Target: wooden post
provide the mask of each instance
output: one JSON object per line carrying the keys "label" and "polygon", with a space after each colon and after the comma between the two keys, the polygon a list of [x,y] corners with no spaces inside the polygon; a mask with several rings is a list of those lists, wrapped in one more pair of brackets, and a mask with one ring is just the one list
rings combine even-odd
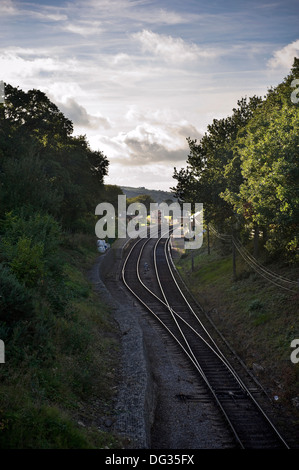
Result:
{"label": "wooden post", "polygon": [[207,226],[207,233],[208,249],[208,255],[210,255],[210,243],[209,228],[209,223]]}

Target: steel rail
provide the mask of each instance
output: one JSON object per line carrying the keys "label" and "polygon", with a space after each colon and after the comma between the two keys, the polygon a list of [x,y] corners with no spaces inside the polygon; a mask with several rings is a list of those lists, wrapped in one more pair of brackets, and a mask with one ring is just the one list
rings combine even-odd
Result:
{"label": "steel rail", "polygon": [[[238,377],[238,381],[245,390],[248,395],[255,404],[259,410],[263,415],[279,438],[286,447],[286,448],[290,448],[286,442],[283,438],[270,419],[263,409],[252,394],[248,388],[244,383],[240,377]],[[186,297],[182,291],[174,275],[171,267],[169,261],[170,253],[169,248],[166,252],[166,246],[169,247],[170,237],[165,244],[164,251],[169,270],[172,276],[174,282],[179,292],[191,311],[192,311],[195,317],[199,320],[196,314],[189,303]],[[199,323],[203,326],[201,322]]]}
{"label": "steel rail", "polygon": [[184,322],[186,326],[192,330],[210,349],[226,367],[233,376],[243,391],[247,394],[270,425],[277,436],[287,449],[289,447],[264,411],[243,382],[230,365],[221,351],[194,311],[180,287],[174,276],[173,271],[169,262],[169,258],[173,262],[170,252],[169,245],[169,236],[164,245],[164,255],[171,275],[178,291],[191,312],[214,345],[217,351],[213,349],[209,343],[187,322],[172,308],[168,300],[164,289],[163,289],[157,266],[157,248],[162,239],[163,235],[158,239],[154,246],[154,257],[155,273],[158,284],[163,297],[164,301],[160,298],[144,284],[140,276],[140,263],[144,248],[151,239],[151,237],[143,243],[138,256],[136,267],[137,278],[141,286],[169,311],[176,326],[186,346],[186,348],[177,337],[161,319],[134,290],[126,281],[125,272],[128,260],[131,256],[134,249],[143,239],[138,240],[133,246],[125,259],[122,271],[122,278],[125,285],[131,292],[162,325],[175,340],[193,364],[206,384],[224,415],[240,446],[245,448],[234,426],[218,398],[217,393],[213,388],[194,354],[190,345],[181,328],[178,323],[177,318]]}
{"label": "steel rail", "polygon": [[[215,349],[209,344],[201,334],[197,331],[182,317],[172,308],[167,300],[158,272],[156,260],[156,250],[160,240],[160,238],[156,243],[154,247],[154,263],[157,280],[162,294],[164,298],[165,302],[158,297],[154,292],[150,290],[142,280],[140,276],[139,271],[140,260],[146,243],[142,246],[140,251],[137,263],[137,274],[139,281],[147,291],[166,307],[168,308],[184,340],[190,350],[190,346],[177,322],[176,317],[178,318],[199,337],[200,340],[204,342],[209,349],[218,357],[231,373],[244,391],[244,392],[248,392],[246,388],[217,345],[203,324],[197,316],[185,297],[183,295],[181,289],[177,286],[179,291],[187,305],[189,309],[199,324],[215,347]],[[172,273],[169,266],[170,272]],[[167,261],[168,265],[169,265],[168,260]]]}
{"label": "steel rail", "polygon": [[[124,283],[128,289],[134,296],[161,324],[179,345],[183,351],[191,361],[208,387],[216,402],[223,414],[235,437],[241,448],[244,449],[244,446],[235,429],[230,419],[218,398],[214,390],[211,386],[204,372],[198,363],[198,361],[195,362],[192,357],[179,340],[168,327],[150,307],[138,296],[134,290],[130,287],[125,278],[125,270],[127,262],[133,250],[136,246],[142,239],[141,239],[135,243],[127,256],[123,266],[122,273],[122,278]],[[147,244],[149,240],[147,240],[143,245]]]}

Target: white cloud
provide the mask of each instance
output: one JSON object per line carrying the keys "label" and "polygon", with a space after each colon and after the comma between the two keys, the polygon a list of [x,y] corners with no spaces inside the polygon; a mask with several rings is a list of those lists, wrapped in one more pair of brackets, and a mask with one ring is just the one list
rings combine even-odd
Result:
{"label": "white cloud", "polygon": [[99,21],[86,20],[84,21],[71,22],[71,21],[61,25],[62,29],[65,31],[69,31],[69,32],[83,36],[83,37],[94,36],[101,33],[103,30],[101,26],[103,24]]}
{"label": "white cloud", "polygon": [[0,14],[3,15],[13,15],[17,13],[17,10],[15,6],[12,1],[13,0],[1,0],[0,7]]}
{"label": "white cloud", "polygon": [[98,115],[93,115],[89,114],[85,108],[77,103],[73,98],[69,98],[64,102],[58,102],[56,103],[59,109],[64,113],[66,117],[72,121],[74,125],[81,127],[85,127],[91,129],[97,129],[101,128],[108,129],[111,127],[109,120],[102,116]]}
{"label": "white cloud", "polygon": [[0,0],[0,15],[5,16],[16,15],[24,17],[31,18],[48,22],[54,21],[55,22],[67,20],[67,15],[63,12],[63,8],[59,8],[46,5],[34,5],[28,2],[15,2],[11,0]]}
{"label": "white cloud", "polygon": [[187,12],[181,13],[169,9],[161,8],[151,5],[152,1],[146,0],[87,0],[83,2],[79,1],[68,4],[70,12],[74,10],[74,8],[80,9],[81,14],[88,15],[92,18],[99,15],[109,21],[109,24],[119,21],[118,12],[123,22],[129,20],[135,22],[149,23],[157,25],[173,25],[190,23],[196,19],[198,15],[190,14]]}
{"label": "white cloud", "polygon": [[4,52],[0,53],[0,68],[3,72],[3,80],[8,81],[12,80],[14,82],[19,79],[22,84],[26,78],[33,77],[36,81],[42,77],[54,74],[58,75],[65,73],[78,70],[78,63],[73,59],[58,58],[46,52],[28,49],[16,48],[6,49]]}
{"label": "white cloud", "polygon": [[272,58],[268,62],[268,66],[271,68],[280,68],[284,70],[288,70],[293,66],[294,57],[299,57],[299,39],[276,51],[275,51]]}
{"label": "white cloud", "polygon": [[145,19],[147,23],[158,24],[163,24],[174,25],[178,24],[189,23],[192,19],[194,22],[194,15],[190,15],[186,14],[183,15],[176,12],[171,11],[163,9],[156,9],[158,10],[153,10],[146,15]]}
{"label": "white cloud", "polygon": [[122,65],[131,63],[131,59],[129,55],[124,53],[118,53],[120,54],[116,54],[113,58],[109,57],[109,60],[107,57],[107,62],[111,63],[114,66],[122,66]]}
{"label": "white cloud", "polygon": [[143,51],[152,53],[154,55],[160,57],[167,62],[175,63],[196,61],[200,58],[211,58],[217,55],[216,51],[213,49],[205,49],[201,48],[195,44],[185,42],[183,39],[155,33],[149,30],[142,30],[144,31],[132,35],[132,38],[136,40],[141,44]]}
{"label": "white cloud", "polygon": [[[264,5],[256,1],[255,8],[241,5],[228,11],[219,1],[215,5],[191,0],[187,3],[153,0],[72,0],[57,1],[17,0],[0,0],[0,15],[4,21],[1,35],[0,65],[1,79],[26,91],[30,88],[40,88],[74,122],[74,133],[86,133],[92,148],[102,150],[110,160],[109,179],[119,183],[132,180],[132,184],[152,186],[151,181],[157,186],[172,179],[173,167],[183,165],[189,152],[186,136],[199,139],[213,118],[227,116],[242,96],[263,95],[268,86],[278,84],[285,70],[289,70],[299,49],[294,18],[271,15],[272,1]],[[265,59],[271,58],[265,68]],[[291,18],[290,29],[286,26]],[[285,3],[282,10],[287,11]]]}
{"label": "white cloud", "polygon": [[[188,145],[186,139],[189,137],[200,139],[202,135],[194,126],[185,120],[174,122],[170,120],[166,122],[158,119],[159,113],[156,113],[150,123],[150,119],[139,124],[127,132],[122,132],[113,137],[103,136],[99,136],[98,143],[113,163],[120,163],[123,165],[135,167],[141,167],[152,164],[156,164],[165,165],[169,164],[172,166],[179,162],[185,161],[188,154]],[[129,115],[129,119],[132,119],[133,115]],[[134,115],[135,118],[139,115]],[[159,114],[162,116],[163,112]]]}
{"label": "white cloud", "polygon": [[[51,10],[48,9],[40,12],[35,11],[27,12],[27,14],[33,18],[39,19],[43,21],[49,22],[53,21],[54,22],[58,22],[65,21],[68,19],[67,15],[56,12],[51,13]],[[25,10],[23,13],[26,14]]]}

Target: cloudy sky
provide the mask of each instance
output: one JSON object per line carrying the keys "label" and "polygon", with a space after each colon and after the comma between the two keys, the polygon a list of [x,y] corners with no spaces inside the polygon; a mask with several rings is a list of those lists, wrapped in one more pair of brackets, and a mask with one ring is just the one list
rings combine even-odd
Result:
{"label": "cloudy sky", "polygon": [[0,79],[26,91],[35,87],[45,92],[73,122],[75,134],[86,134],[92,148],[103,151],[110,161],[108,183],[165,190],[174,185],[173,168],[184,166],[188,153],[187,137],[199,139],[213,119],[227,116],[240,98],[256,94],[263,96],[269,87],[277,85],[289,72],[294,56],[299,57],[299,0],[272,1],[212,0],[46,0],[35,1],[0,0]]}

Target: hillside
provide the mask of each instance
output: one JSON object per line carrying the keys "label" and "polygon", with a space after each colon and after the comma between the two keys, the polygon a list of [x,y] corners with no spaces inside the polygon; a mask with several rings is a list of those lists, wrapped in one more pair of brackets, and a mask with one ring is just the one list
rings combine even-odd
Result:
{"label": "hillside", "polygon": [[141,195],[148,195],[152,197],[155,202],[160,203],[167,200],[171,199],[175,202],[176,200],[171,192],[164,191],[158,190],[148,189],[144,187],[132,188],[134,187],[128,187],[122,186],[121,188],[123,192],[126,196],[128,198],[132,198]]}

